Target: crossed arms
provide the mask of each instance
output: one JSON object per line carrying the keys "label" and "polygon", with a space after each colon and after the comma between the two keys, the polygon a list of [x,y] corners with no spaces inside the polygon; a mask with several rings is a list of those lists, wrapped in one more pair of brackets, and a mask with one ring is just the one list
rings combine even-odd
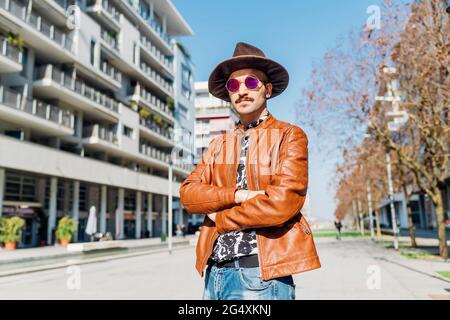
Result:
{"label": "crossed arms", "polygon": [[219,187],[211,185],[211,174],[209,165],[216,149],[217,140],[212,141],[202,160],[180,186],[180,198],[188,212],[193,213],[207,214],[216,224],[217,229],[220,234],[233,231],[257,228],[262,228],[281,225],[299,213],[305,201],[308,181],[308,140],[306,135],[299,127],[291,126],[288,130],[280,146],[278,171],[271,176],[271,184],[261,191],[237,190],[233,187]]}

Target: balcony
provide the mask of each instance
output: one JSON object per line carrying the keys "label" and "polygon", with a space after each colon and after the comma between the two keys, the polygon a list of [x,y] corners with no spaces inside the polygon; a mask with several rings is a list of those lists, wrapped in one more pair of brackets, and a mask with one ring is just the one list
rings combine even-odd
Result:
{"label": "balcony", "polygon": [[[13,168],[19,170],[52,176],[104,185],[115,187],[167,195],[168,187],[168,180],[165,178],[132,170],[122,166],[95,159],[85,157],[28,141],[21,141],[4,135],[0,135],[0,144],[4,150],[14,150],[14,152],[3,152],[0,158],[0,167]],[[173,182],[173,195],[178,197],[179,182]]]}
{"label": "balcony", "polygon": [[153,121],[149,119],[140,118],[140,124],[141,136],[151,141],[160,146],[166,147],[170,147],[174,146],[173,135],[173,129],[164,128],[157,124]]}
{"label": "balcony", "polygon": [[119,88],[121,86],[121,82],[122,76],[121,72],[119,71],[107,61],[102,61],[101,65],[100,66],[100,71],[116,82]]}
{"label": "balcony", "polygon": [[36,72],[34,86],[34,92],[44,97],[59,99],[91,115],[100,120],[107,120],[117,122],[120,105],[120,103],[111,97],[91,87],[80,79],[77,79],[75,71],[70,72],[66,71],[62,71],[54,65],[50,64],[36,68]]}
{"label": "balcony", "polygon": [[148,39],[145,36],[141,35],[140,40],[143,51],[149,58],[159,63],[169,75],[173,77],[173,65],[170,61],[161,51],[157,49],[155,45]]}
{"label": "balcony", "polygon": [[140,6],[135,6],[134,0],[123,0],[123,3],[128,11],[133,13],[132,14],[136,17],[138,21],[141,25],[145,26],[147,32],[154,40],[159,42],[163,47],[167,54],[170,54],[172,51],[171,38],[163,33],[162,26],[157,23],[155,19],[152,18],[146,14],[146,10],[141,10]]}
{"label": "balcony", "polygon": [[178,160],[174,162],[174,167],[178,168],[184,171],[186,171],[182,173],[190,173],[194,168],[193,164],[188,163],[184,163],[182,160]]}
{"label": "balcony", "polygon": [[91,14],[99,20],[105,25],[107,25],[115,31],[117,32],[121,29],[120,18],[120,12],[116,8],[116,7],[111,4],[111,1],[105,0],[88,0],[87,3],[87,7],[86,11]]}
{"label": "balcony", "polygon": [[167,81],[165,81],[163,77],[148,65],[144,62],[140,62],[140,68],[142,72],[146,74],[149,78],[153,80],[162,91],[164,93],[170,96],[173,95],[173,86]]}
{"label": "balcony", "polygon": [[107,128],[98,124],[97,124],[83,128],[83,133],[84,143],[89,144],[94,144],[106,142],[106,143],[118,146],[119,144],[117,133],[113,130]]}
{"label": "balcony", "polygon": [[22,71],[22,52],[18,49],[9,43],[4,37],[0,37],[0,73],[17,72]]}
{"label": "balcony", "polygon": [[119,53],[119,44],[117,38],[117,36],[110,33],[104,29],[102,29],[101,32],[101,38],[110,49],[114,51],[115,55]]}
{"label": "balcony", "polygon": [[140,153],[147,156],[152,158],[153,159],[163,162],[166,164],[168,163],[170,159],[170,155],[155,148],[147,144],[143,143],[141,143],[140,148]]}
{"label": "balcony", "polygon": [[19,93],[2,86],[0,88],[0,118],[10,122],[48,134],[57,136],[72,135],[74,131],[74,114],[70,111],[51,104],[46,103],[37,99],[28,99]]}
{"label": "balcony", "polygon": [[[27,7],[16,0],[0,0],[0,8],[7,11],[11,15],[20,20],[21,24],[31,27],[35,31],[36,31],[46,39],[72,54],[73,52],[73,43],[69,35],[59,28],[52,24],[47,20],[33,11],[28,15],[27,12]],[[51,54],[51,50],[46,46],[45,42],[41,43],[39,38],[36,38],[34,34],[28,34],[21,31],[21,34],[26,42],[29,42],[36,45],[36,47],[45,53]]]}
{"label": "balcony", "polygon": [[151,110],[157,113],[163,117],[171,123],[175,122],[172,111],[167,104],[163,102],[139,84],[134,87],[131,90],[132,95],[128,97],[130,100],[143,103],[147,107]]}

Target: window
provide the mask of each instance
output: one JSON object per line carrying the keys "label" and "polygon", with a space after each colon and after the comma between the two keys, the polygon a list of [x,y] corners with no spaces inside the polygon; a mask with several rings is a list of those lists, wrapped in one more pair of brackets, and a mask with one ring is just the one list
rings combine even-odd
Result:
{"label": "window", "polygon": [[137,64],[137,60],[138,48],[136,43],[134,43],[133,46],[133,64]]}
{"label": "window", "polygon": [[6,172],[5,195],[5,200],[28,201],[35,201],[35,189],[36,181],[33,177],[29,177],[13,173]]}
{"label": "window", "polygon": [[123,128],[123,135],[124,135],[130,138],[133,138],[133,129],[124,125]]}
{"label": "window", "polygon": [[91,65],[94,65],[95,63],[95,47],[96,45],[95,40],[92,39],[91,41],[90,50],[90,61]]}
{"label": "window", "polygon": [[182,65],[182,84],[188,88],[186,89],[190,89],[191,87],[192,74],[189,68],[188,68],[184,65]]}
{"label": "window", "polygon": [[184,87],[184,84],[182,87],[182,96],[189,100],[191,99],[191,96],[192,94],[190,90]]}

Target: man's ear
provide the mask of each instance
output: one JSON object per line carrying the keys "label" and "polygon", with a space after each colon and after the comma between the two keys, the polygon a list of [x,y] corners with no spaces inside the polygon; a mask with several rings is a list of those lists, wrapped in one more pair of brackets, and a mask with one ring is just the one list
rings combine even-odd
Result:
{"label": "man's ear", "polygon": [[272,93],[272,85],[271,83],[267,83],[266,86],[266,98],[267,98],[271,97]]}

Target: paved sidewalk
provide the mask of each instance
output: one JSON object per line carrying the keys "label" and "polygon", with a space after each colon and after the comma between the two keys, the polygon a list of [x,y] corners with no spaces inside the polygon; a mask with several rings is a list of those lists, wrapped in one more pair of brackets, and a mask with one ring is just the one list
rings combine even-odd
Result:
{"label": "paved sidewalk", "polygon": [[[152,238],[148,239],[124,240],[117,240],[121,247],[110,249],[98,249],[86,252],[77,252],[69,251],[65,248],[59,245],[25,249],[19,249],[12,251],[8,251],[4,250],[0,251],[0,277],[8,276],[16,274],[46,270],[63,267],[75,262],[84,264],[88,263],[104,261],[117,258],[134,256],[151,252],[155,252],[168,251],[168,241],[162,242],[160,238]],[[195,245],[198,237],[194,235],[189,235],[185,237],[173,237],[173,249]],[[88,244],[96,244],[92,242]]]}
{"label": "paved sidewalk", "polygon": [[[75,252],[70,252],[64,247],[56,243],[55,245],[42,247],[19,249],[12,251],[7,251],[0,248],[0,263],[16,262],[22,260],[44,259],[48,258],[70,256],[79,254]],[[156,238],[121,240],[117,240],[123,242],[125,248],[129,249],[150,247],[158,245],[168,245],[168,240],[162,242],[160,238]],[[173,237],[173,243],[188,241],[196,239],[196,235],[189,235],[184,238],[182,237]]]}
{"label": "paved sidewalk", "polygon": [[[61,268],[0,278],[0,299],[201,299],[204,282],[195,269],[195,246],[187,246],[174,250],[171,255],[166,251],[149,253],[122,259],[117,259],[81,265],[74,264],[75,269]],[[325,299],[450,299],[450,281],[443,280],[422,272],[422,268],[432,270],[437,267],[439,271],[450,270],[450,263],[429,264],[427,260],[423,263],[405,258],[393,250],[389,250],[367,238],[346,238],[340,241],[330,238],[317,238],[316,242],[322,268],[294,275],[298,300]],[[73,287],[78,282],[72,280],[80,275],[79,287]],[[371,280],[379,276],[379,283]]]}

